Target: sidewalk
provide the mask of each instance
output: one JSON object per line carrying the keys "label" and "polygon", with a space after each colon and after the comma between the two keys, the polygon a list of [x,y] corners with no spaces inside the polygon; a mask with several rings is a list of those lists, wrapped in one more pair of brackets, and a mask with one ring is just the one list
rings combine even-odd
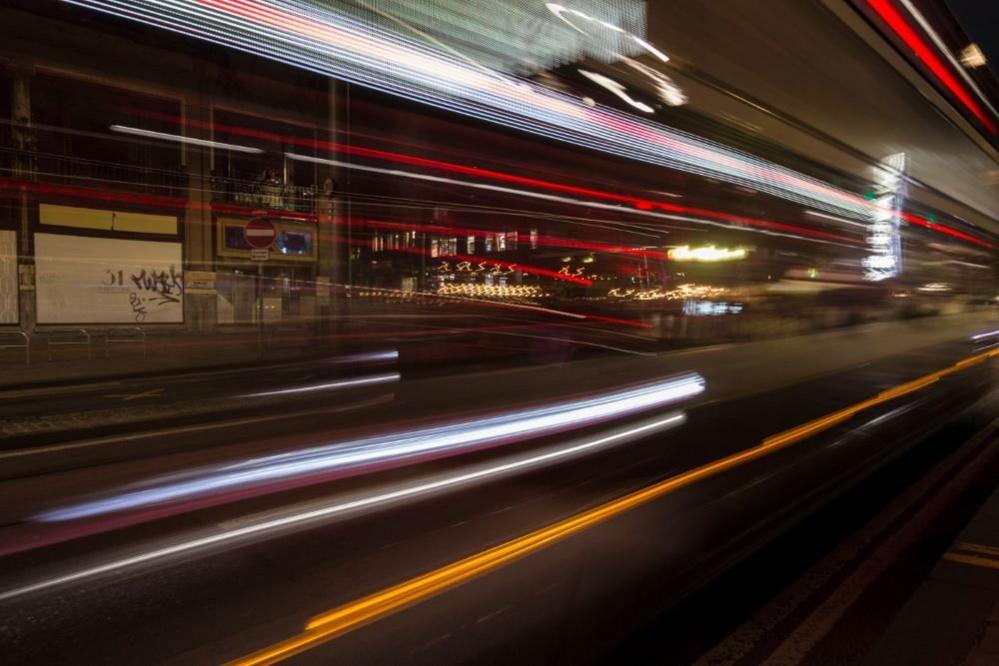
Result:
{"label": "sidewalk", "polygon": [[950,664],[969,666],[994,666],[999,663],[999,483],[995,490],[895,618],[866,660],[866,664],[901,664],[915,666],[936,666]]}
{"label": "sidewalk", "polygon": [[[16,388],[67,383],[95,382],[115,378],[187,371],[210,370],[225,367],[304,360],[316,356],[343,353],[375,344],[380,346],[408,344],[410,351],[420,347],[422,325],[416,325],[425,319],[426,314],[405,319],[406,326],[382,326],[378,317],[334,321],[326,335],[316,336],[316,322],[290,322],[266,329],[262,343],[257,327],[220,328],[212,332],[193,332],[180,329],[147,329],[144,347],[136,341],[106,345],[102,336],[97,334],[88,348],[86,344],[72,344],[53,347],[51,361],[45,337],[33,341],[30,352],[31,364],[26,364],[23,349],[0,349],[0,388]],[[978,331],[995,323],[989,312],[968,312],[915,320],[898,320],[811,332],[799,337],[766,336],[740,343],[784,347],[796,346],[803,341],[812,344],[847,334],[863,339],[873,330],[893,331],[895,335],[916,334],[924,347],[944,340],[964,329]],[[678,351],[666,344],[659,351]],[[403,336],[405,343],[394,338],[396,334]],[[442,326],[442,331],[449,331],[452,327]]]}
{"label": "sidewalk", "polygon": [[30,352],[31,364],[26,364],[23,350],[4,350],[0,358],[0,387],[54,384],[64,382],[98,381],[112,377],[192,370],[296,360],[323,353],[331,347],[330,341],[317,338],[309,327],[285,328],[269,331],[262,344],[256,329],[250,328],[203,334],[180,330],[148,331],[144,346],[138,342],[106,346],[101,338],[94,339],[89,346],[82,343],[52,348],[51,352],[44,341],[33,343]]}

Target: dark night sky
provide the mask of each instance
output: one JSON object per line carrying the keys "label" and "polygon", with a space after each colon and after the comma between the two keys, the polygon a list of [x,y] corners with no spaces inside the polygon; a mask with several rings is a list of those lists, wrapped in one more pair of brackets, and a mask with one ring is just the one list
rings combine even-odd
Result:
{"label": "dark night sky", "polygon": [[989,67],[994,75],[999,76],[999,0],[945,0],[945,4],[949,7],[961,26],[971,39],[978,44],[986,55]]}

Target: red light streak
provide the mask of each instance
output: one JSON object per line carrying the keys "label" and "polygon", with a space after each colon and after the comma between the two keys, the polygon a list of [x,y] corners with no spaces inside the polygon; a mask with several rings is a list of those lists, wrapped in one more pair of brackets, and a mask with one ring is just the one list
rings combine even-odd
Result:
{"label": "red light streak", "polygon": [[994,244],[988,242],[974,237],[970,235],[947,226],[932,222],[927,219],[917,215],[903,212],[901,217],[910,223],[978,245],[990,249],[994,248]]}
{"label": "red light streak", "polygon": [[[642,211],[657,210],[669,213],[698,216],[717,221],[739,224],[806,236],[826,240],[857,244],[856,240],[845,236],[788,224],[662,201],[655,201],[639,197],[530,177],[396,152],[339,143],[284,135],[223,124],[192,120],[188,120],[187,124],[207,129],[212,128],[236,135],[301,146],[437,170],[566,194],[585,196],[592,199],[628,205]],[[145,114],[158,119],[179,122],[180,118],[157,114]]]}
{"label": "red light streak", "polygon": [[997,132],[996,125],[954,77],[946,66],[905,20],[892,4],[887,0],[867,0],[868,4],[878,15],[930,70],[933,74],[981,123],[994,136]]}
{"label": "red light streak", "polygon": [[[669,213],[698,216],[714,220],[763,228],[856,244],[852,238],[779,222],[731,214],[703,208],[687,206],[665,201],[655,201],[589,188],[581,187],[487,169],[389,151],[285,135],[229,125],[188,119],[187,124],[205,129],[221,130],[236,135],[377,159],[524,185],[565,193],[580,194],[603,200],[629,204],[640,210],[658,210]],[[617,249],[598,246],[588,247],[583,242],[549,237],[539,237],[538,242],[543,244],[635,255],[658,259],[666,258],[663,252],[623,248]],[[942,224],[934,223],[913,214],[903,213],[903,217],[913,224],[984,247],[993,248],[993,244]],[[143,113],[148,117],[180,124],[180,117],[156,113]],[[441,233],[485,233],[480,231],[456,229],[440,226]],[[233,206],[233,212],[238,212],[239,207]],[[370,226],[374,226],[374,222],[366,222]]]}
{"label": "red light streak", "polygon": [[599,315],[588,314],[586,315],[587,319],[595,320],[615,324],[624,325],[647,329],[652,329],[653,325],[648,323],[635,320],[629,320]]}

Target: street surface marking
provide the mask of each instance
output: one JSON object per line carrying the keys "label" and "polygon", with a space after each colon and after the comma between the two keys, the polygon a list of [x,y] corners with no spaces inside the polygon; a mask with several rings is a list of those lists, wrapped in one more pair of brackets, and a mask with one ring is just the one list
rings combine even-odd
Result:
{"label": "street surface marking", "polygon": [[106,394],[102,397],[117,398],[123,401],[130,401],[161,396],[165,390],[164,388],[158,388],[136,393],[114,394]]}
{"label": "street surface marking", "polygon": [[966,555],[958,553],[949,552],[943,555],[943,559],[956,562],[990,568],[999,569],[999,559],[989,559],[985,557],[981,557]]}
{"label": "street surface marking", "polygon": [[315,408],[291,412],[285,412],[268,415],[186,426],[173,427],[104,437],[65,444],[18,449],[0,453],[0,461],[7,459],[46,454],[117,443],[131,442],[135,440],[229,428],[258,423],[347,411],[390,402],[395,398],[394,394],[384,394],[373,399],[341,406]]}
{"label": "street surface marking", "polygon": [[[914,543],[922,526],[939,518],[939,510],[934,508],[948,503],[972,476],[972,465],[967,463],[969,452],[974,453],[976,461],[981,459],[978,447],[999,430],[998,416],[947,461],[896,498],[870,522],[801,575],[792,585],[787,587],[744,621],[742,625],[695,662],[694,666],[732,666],[742,662],[761,645],[763,640],[777,630],[788,617],[798,613],[804,604],[824,591],[831,580],[849,567],[855,568],[836,584],[835,590],[797,626],[810,623],[809,633],[794,644],[810,647],[812,641],[823,636],[864,590]],[[908,510],[921,502],[931,491],[937,504],[923,507],[900,528],[894,525]],[[942,481],[955,470],[959,470],[954,479],[940,488]],[[825,616],[820,627],[815,614]],[[840,602],[845,596],[847,605]]]}
{"label": "street surface marking", "polygon": [[953,545],[953,550],[961,550],[974,552],[999,558],[999,547],[988,546],[969,542],[958,542]]}

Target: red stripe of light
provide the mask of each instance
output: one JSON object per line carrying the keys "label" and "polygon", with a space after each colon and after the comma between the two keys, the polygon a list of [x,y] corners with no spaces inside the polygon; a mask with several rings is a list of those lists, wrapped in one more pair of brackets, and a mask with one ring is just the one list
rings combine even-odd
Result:
{"label": "red stripe of light", "polygon": [[923,61],[932,73],[980,122],[994,136],[997,132],[997,126],[954,77],[949,70],[929,46],[925,43],[888,0],[867,0],[868,4],[878,15],[915,54],[919,59]]}
{"label": "red stripe of light", "polygon": [[910,223],[972,243],[991,249],[995,247],[993,244],[952,228],[932,222],[925,218],[909,213],[902,213],[901,216],[904,220]]}

